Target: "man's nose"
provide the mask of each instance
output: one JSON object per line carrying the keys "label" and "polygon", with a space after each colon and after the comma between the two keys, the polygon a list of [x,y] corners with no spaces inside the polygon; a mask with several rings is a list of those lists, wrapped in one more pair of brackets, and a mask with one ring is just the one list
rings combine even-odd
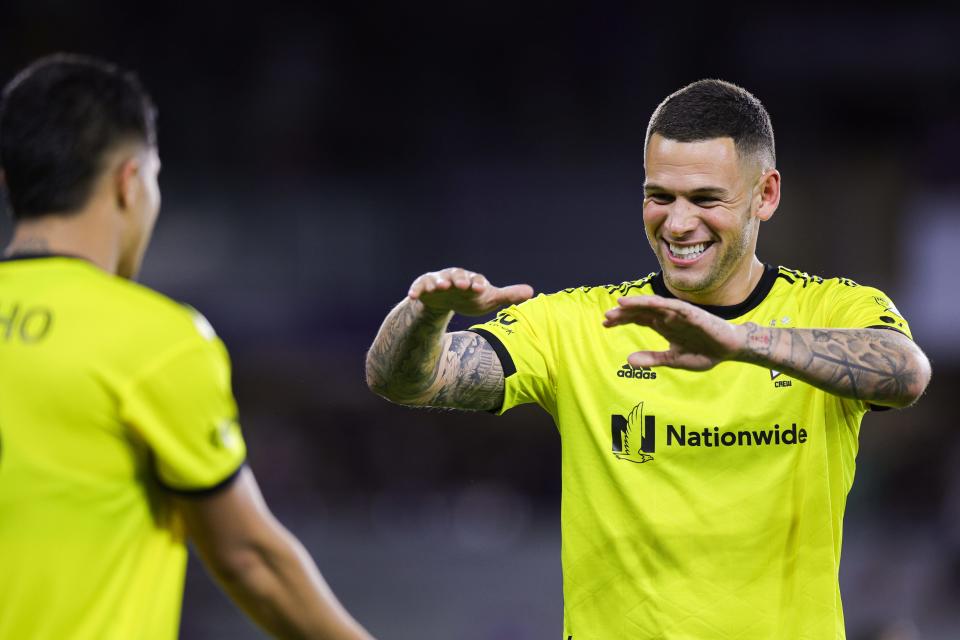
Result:
{"label": "man's nose", "polygon": [[665,231],[670,235],[674,237],[681,237],[695,230],[699,223],[699,219],[695,211],[696,207],[682,199],[678,199],[673,202],[669,208],[668,213],[664,226]]}

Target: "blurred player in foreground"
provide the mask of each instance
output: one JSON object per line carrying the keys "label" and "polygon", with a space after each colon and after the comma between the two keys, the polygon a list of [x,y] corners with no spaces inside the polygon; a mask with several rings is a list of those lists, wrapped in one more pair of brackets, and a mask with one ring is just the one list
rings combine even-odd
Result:
{"label": "blurred player in foreground", "polygon": [[0,639],[167,639],[177,637],[189,538],[229,596],[253,619],[273,635],[292,638],[365,639],[370,637],[337,602],[305,549],[271,514],[245,461],[245,446],[238,423],[226,350],[203,316],[131,281],[138,271],[160,207],[153,104],[135,77],[99,60],[60,54],[40,60],[19,74],[5,89],[0,114],[0,158],[15,222],[15,234],[0,263]]}
{"label": "blurred player in foreground", "polygon": [[[619,285],[574,288],[534,298],[527,284],[496,288],[478,273],[452,267],[418,277],[404,300],[386,318],[367,357],[369,387],[389,399],[404,404],[503,412],[517,404],[536,402],[553,416],[562,438],[562,546],[565,639],[652,638],[833,639],[845,636],[838,578],[844,504],[853,479],[860,421],[868,408],[908,406],[920,397],[930,379],[929,361],[911,339],[907,323],[884,293],[842,278],[826,279],[763,263],[755,256],[759,225],[773,215],[781,198],[772,127],[765,108],[746,90],[721,81],[699,81],[669,96],[653,113],[646,136],[643,226],[662,271]],[[452,314],[481,315],[512,303],[493,320],[466,331],[445,333]]]}

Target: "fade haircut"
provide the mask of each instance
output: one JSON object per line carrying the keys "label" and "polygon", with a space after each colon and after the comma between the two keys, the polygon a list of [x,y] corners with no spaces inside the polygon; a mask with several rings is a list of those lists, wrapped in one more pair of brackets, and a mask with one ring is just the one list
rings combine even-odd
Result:
{"label": "fade haircut", "polygon": [[96,179],[104,168],[107,153],[126,143],[135,142],[152,146],[156,144],[155,122],[156,111],[152,101],[135,75],[99,59],[71,54],[55,54],[38,60],[22,71],[4,88],[0,105],[0,166],[5,178],[7,196],[15,221],[50,214],[69,214],[83,207],[89,198]]}
{"label": "fade haircut", "polygon": [[764,170],[775,168],[776,162],[774,134],[769,115],[761,102],[746,89],[725,81],[714,79],[704,79],[690,84],[670,95],[657,107],[650,119],[645,140],[645,150],[653,134],[659,134],[665,138],[680,142],[697,142],[724,137],[732,138],[740,158],[755,158]]}

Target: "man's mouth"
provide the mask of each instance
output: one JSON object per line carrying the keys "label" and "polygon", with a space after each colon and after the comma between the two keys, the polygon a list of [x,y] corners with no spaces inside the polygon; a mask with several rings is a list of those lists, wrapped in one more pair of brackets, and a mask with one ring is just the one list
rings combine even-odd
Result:
{"label": "man's mouth", "polygon": [[685,244],[683,245],[664,241],[667,248],[667,252],[671,261],[676,264],[690,264],[697,261],[713,245],[713,241],[707,241],[694,244]]}

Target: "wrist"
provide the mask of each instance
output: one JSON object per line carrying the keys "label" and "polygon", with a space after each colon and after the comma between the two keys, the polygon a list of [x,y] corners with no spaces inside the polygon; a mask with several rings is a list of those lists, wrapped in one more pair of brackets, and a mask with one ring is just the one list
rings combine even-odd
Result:
{"label": "wrist", "polygon": [[752,322],[748,322],[741,325],[737,325],[738,329],[740,346],[737,350],[733,359],[744,362],[763,364],[771,352],[773,341],[772,328],[764,327]]}
{"label": "wrist", "polygon": [[408,297],[407,302],[415,311],[415,312],[425,320],[447,321],[453,316],[454,312],[450,309],[435,307],[428,305],[421,300]]}

